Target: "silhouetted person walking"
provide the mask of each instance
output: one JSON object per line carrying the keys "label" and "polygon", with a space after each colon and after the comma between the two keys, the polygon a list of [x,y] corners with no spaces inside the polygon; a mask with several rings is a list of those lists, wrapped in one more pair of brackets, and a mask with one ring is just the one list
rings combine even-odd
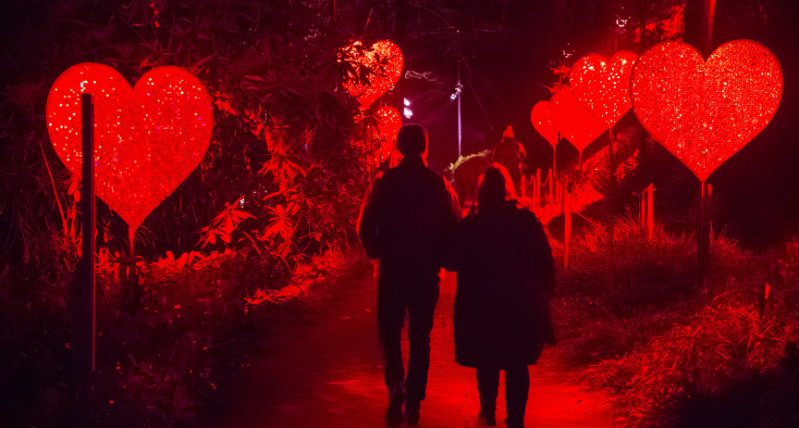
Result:
{"label": "silhouetted person walking", "polygon": [[487,168],[481,178],[478,190],[478,212],[463,219],[459,226],[454,254],[454,267],[457,271],[457,288],[454,311],[455,356],[457,364],[476,368],[477,382],[481,405],[480,417],[490,426],[496,425],[495,413],[499,382],[500,370],[505,370],[505,389],[508,428],[523,428],[529,385],[528,365],[535,364],[545,343],[554,344],[554,330],[549,311],[548,300],[554,288],[554,262],[543,226],[532,212],[517,208],[509,175],[505,168],[495,163]]}
{"label": "silhouetted person walking", "polygon": [[[369,258],[378,259],[377,280],[377,317],[380,343],[384,359],[385,381],[389,394],[389,404],[385,418],[387,426],[395,426],[402,423],[402,406],[404,401],[409,426],[418,426],[420,403],[425,397],[430,355],[430,334],[433,324],[435,307],[439,296],[439,273],[444,257],[450,250],[460,213],[455,193],[444,179],[426,166],[427,132],[419,125],[406,125],[400,129],[396,147],[404,157],[398,165],[378,175],[367,192],[358,222],[358,234]],[[408,315],[409,360],[407,378],[404,372],[401,349],[401,335],[407,309]]]}

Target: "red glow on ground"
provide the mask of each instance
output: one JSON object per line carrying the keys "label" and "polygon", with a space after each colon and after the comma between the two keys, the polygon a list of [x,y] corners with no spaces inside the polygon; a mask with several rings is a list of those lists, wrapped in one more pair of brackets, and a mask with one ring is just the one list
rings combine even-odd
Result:
{"label": "red glow on ground", "polygon": [[185,70],[177,67],[160,67],[152,70],[140,78],[134,89],[130,87],[125,78],[112,68],[101,64],[83,63],[70,68],[60,75],[51,89],[47,102],[47,117],[49,136],[58,155],[76,179],[81,177],[82,148],[80,93],[93,94],[95,125],[96,190],[98,196],[123,218],[132,230],[185,179],[202,159],[209,144],[214,123],[211,100],[203,84]]}

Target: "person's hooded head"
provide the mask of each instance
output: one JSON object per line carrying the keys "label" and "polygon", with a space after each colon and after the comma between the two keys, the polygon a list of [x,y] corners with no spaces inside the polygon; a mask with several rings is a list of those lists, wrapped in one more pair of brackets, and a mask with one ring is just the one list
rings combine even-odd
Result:
{"label": "person's hooded head", "polygon": [[488,166],[480,177],[478,188],[477,202],[478,210],[483,211],[497,209],[507,206],[509,200],[516,197],[510,176],[506,168],[496,162]]}
{"label": "person's hooded head", "polygon": [[409,124],[402,127],[398,134],[396,145],[398,151],[405,157],[419,157],[423,158],[426,156],[428,139],[426,131],[421,125],[415,124]]}

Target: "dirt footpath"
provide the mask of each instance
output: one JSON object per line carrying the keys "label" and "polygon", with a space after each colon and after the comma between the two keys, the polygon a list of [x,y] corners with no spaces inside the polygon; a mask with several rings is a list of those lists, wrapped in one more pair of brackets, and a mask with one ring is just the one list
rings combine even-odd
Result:
{"label": "dirt footpath", "polygon": [[[308,325],[292,328],[273,339],[274,346],[265,356],[254,362],[247,373],[248,380],[242,386],[240,407],[226,412],[231,416],[222,426],[230,428],[298,428],[381,427],[387,401],[376,331],[374,282],[369,279],[332,298],[317,314],[312,314]],[[476,417],[479,403],[473,369],[464,368],[455,364],[451,322],[455,288],[455,274],[448,273],[441,285],[441,291],[432,338],[432,354],[427,399],[423,401],[421,427],[483,427]],[[587,392],[579,385],[568,381],[562,367],[555,362],[550,352],[546,350],[538,365],[530,366],[531,386],[526,419],[526,427],[612,427],[611,418],[600,396]],[[502,380],[497,412],[498,427],[504,426],[504,389]]]}

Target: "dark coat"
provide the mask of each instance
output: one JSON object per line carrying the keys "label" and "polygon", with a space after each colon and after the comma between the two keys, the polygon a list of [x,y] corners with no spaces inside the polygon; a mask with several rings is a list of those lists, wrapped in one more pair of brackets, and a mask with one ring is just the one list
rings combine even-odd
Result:
{"label": "dark coat", "polygon": [[542,225],[532,212],[516,208],[515,201],[505,207],[468,216],[460,223],[453,262],[457,272],[457,289],[454,312],[455,358],[458,364],[469,367],[505,369],[509,367],[534,364],[542,351],[544,343],[554,344],[554,332],[548,301],[554,288],[554,259]]}
{"label": "dark coat", "polygon": [[374,180],[366,194],[358,221],[358,234],[369,258],[379,258],[379,275],[395,278],[416,278],[423,279],[437,277],[443,262],[443,257],[450,252],[460,214],[456,196],[446,180],[425,165],[424,161],[417,157],[405,157],[397,166],[382,173]]}

